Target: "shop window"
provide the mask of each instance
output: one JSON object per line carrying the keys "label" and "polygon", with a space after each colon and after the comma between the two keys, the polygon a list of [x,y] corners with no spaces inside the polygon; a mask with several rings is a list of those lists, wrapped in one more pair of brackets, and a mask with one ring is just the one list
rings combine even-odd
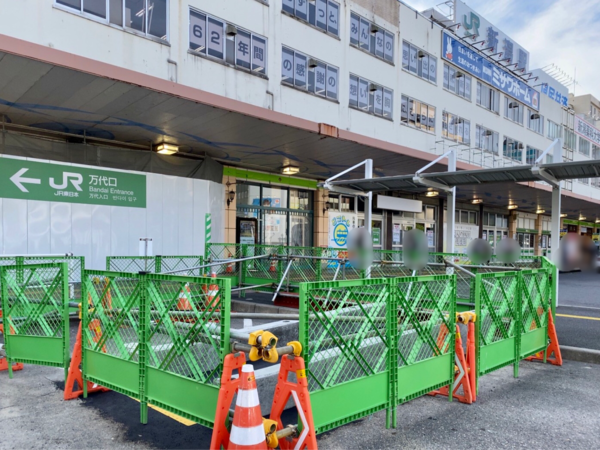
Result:
{"label": "shop window", "polygon": [[282,83],[301,89],[320,96],[335,100],[338,98],[338,68],[304,54],[283,46],[282,51],[283,56],[282,61]]}
{"label": "shop window", "polygon": [[365,79],[351,74],[350,77],[350,96],[349,103],[350,107],[388,119],[393,121],[393,91],[389,89]]}
{"label": "shop window", "polygon": [[350,45],[363,50],[382,60],[393,63],[394,59],[394,35],[376,24],[362,17],[355,13],[352,13],[350,27]]}
{"label": "shop window", "polygon": [[201,56],[208,56],[223,61],[240,69],[246,70],[254,74],[267,75],[267,40],[263,37],[207,14],[190,9],[189,50]]}

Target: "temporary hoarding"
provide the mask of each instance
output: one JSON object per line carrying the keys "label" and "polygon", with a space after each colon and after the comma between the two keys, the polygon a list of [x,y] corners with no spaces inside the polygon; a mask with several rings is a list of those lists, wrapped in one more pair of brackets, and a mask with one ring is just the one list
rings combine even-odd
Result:
{"label": "temporary hoarding", "polygon": [[539,92],[534,89],[493,62],[489,60],[480,53],[460,41],[445,31],[442,35],[442,57],[463,70],[486,83],[521,102],[535,110],[539,110]]}
{"label": "temporary hoarding", "polygon": [[527,71],[529,59],[529,52],[513,40],[507,35],[463,2],[459,0],[455,0],[454,7],[454,22],[461,24],[456,30],[456,34],[461,37],[474,37],[474,42],[484,41],[479,44],[481,49],[490,49],[490,54],[501,53],[492,57],[496,60],[507,60],[507,64],[511,64],[518,70]]}

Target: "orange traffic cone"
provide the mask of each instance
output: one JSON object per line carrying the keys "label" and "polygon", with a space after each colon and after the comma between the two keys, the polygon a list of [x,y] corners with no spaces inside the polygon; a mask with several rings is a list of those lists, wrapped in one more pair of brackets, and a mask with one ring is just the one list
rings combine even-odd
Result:
{"label": "orange traffic cone", "polygon": [[[226,273],[233,273],[233,263],[229,262],[226,267]],[[232,255],[230,252],[228,258],[232,259]]]}
{"label": "orange traffic cone", "polygon": [[[546,350],[547,362],[554,365],[562,366],[562,357],[558,341],[557,334],[552,314],[551,308],[549,308],[548,313],[548,338],[550,342]],[[544,353],[543,351],[525,359],[528,361],[544,361]],[[554,357],[551,356],[554,354]]]}
{"label": "orange traffic cone", "polygon": [[276,272],[277,270],[277,264],[275,259],[272,259],[271,262],[269,270],[271,272]]}
{"label": "orange traffic cone", "polygon": [[179,299],[177,305],[177,309],[180,310],[192,310],[192,308],[189,300],[191,299],[191,291],[189,285],[189,283],[186,283],[184,287],[181,290],[179,294]]}
{"label": "orange traffic cone", "polygon": [[[0,356],[0,371],[4,371],[8,370],[9,367],[7,358]],[[23,363],[13,363],[12,368],[13,371],[23,370]],[[0,334],[4,334],[4,325],[0,323]],[[12,326],[10,328],[10,333],[14,335],[14,330]],[[2,311],[0,308],[0,318],[2,318]]]}
{"label": "orange traffic cone", "polygon": [[228,450],[247,449],[267,450],[266,438],[262,418],[253,366],[246,363],[242,368],[240,376],[241,378],[229,440]]}

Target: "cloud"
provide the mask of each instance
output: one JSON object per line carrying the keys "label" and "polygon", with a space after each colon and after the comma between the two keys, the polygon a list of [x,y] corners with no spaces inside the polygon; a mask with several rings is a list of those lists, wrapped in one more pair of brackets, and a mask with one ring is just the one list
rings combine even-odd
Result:
{"label": "cloud", "polygon": [[[578,83],[575,87],[569,86],[571,93],[574,88],[577,95],[590,93],[600,99],[600,83],[598,83],[598,68],[600,68],[600,7],[600,0],[580,0],[576,1],[564,0],[473,0],[467,2],[469,6],[479,13],[530,52],[530,68],[540,68],[553,63],[571,77],[576,77]],[[408,4],[420,11],[438,5],[441,0],[405,0]]]}

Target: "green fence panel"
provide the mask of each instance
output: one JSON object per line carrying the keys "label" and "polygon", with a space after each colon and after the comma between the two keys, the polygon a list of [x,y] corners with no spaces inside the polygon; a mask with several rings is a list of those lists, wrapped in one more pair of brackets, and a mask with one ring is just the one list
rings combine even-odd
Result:
{"label": "green fence panel", "polygon": [[438,275],[436,276],[406,277],[390,280],[396,297],[396,311],[393,325],[397,327],[396,336],[396,363],[397,377],[396,400],[397,404],[410,400],[440,387],[454,383],[454,360],[456,293],[456,275]]}
{"label": "green fence panel", "polygon": [[476,309],[477,319],[476,324],[477,370],[479,376],[511,364],[516,364],[518,360],[518,347],[521,327],[520,322],[521,288],[520,284],[521,278],[518,272],[499,272],[493,273],[477,274],[475,290]]}
{"label": "green fence panel", "polygon": [[520,272],[522,292],[521,293],[521,333],[519,347],[519,359],[522,359],[538,352],[546,349],[548,341],[548,310],[550,305],[551,291],[550,271],[547,269],[534,269]]}
{"label": "green fence panel", "polygon": [[5,344],[9,369],[12,377],[12,363],[17,362],[65,368],[65,379],[69,362],[69,351],[68,268],[67,263],[56,263],[54,264],[8,265],[0,267],[1,294]]}
{"label": "green fence panel", "polygon": [[224,357],[230,352],[229,339],[229,320],[231,283],[229,279],[198,278],[149,274],[146,278],[148,294],[147,322],[147,365],[146,382],[148,402],[208,427],[213,427]]}
{"label": "green fence panel", "polygon": [[382,279],[305,283],[300,284],[300,338],[307,370],[307,375],[315,428],[320,433],[384,409],[390,411],[393,405],[391,396],[393,383],[390,344],[393,338],[389,324],[393,323],[389,283]]}
{"label": "green fence panel", "polygon": [[136,273],[143,272],[156,273],[156,257],[150,256],[145,257],[133,256],[107,256],[106,270],[109,271],[125,273]]}
{"label": "green fence panel", "polygon": [[205,255],[204,259],[206,264],[211,263],[223,262],[223,264],[215,265],[206,269],[205,274],[216,273],[217,277],[226,277],[235,280],[236,285],[239,278],[239,272],[242,266],[238,263],[228,263],[227,260],[238,259],[242,258],[242,244],[232,244],[210,243],[206,245]]}
{"label": "green fence panel", "polygon": [[143,364],[140,364],[140,345],[142,341],[140,317],[145,288],[141,276],[137,274],[106,271],[95,271],[85,270],[84,274],[83,291],[89,308],[82,308],[83,379],[95,383],[142,401],[144,393],[140,384],[145,374]]}
{"label": "green fence panel", "polygon": [[173,272],[178,271],[177,275],[186,276],[200,276],[208,272],[210,269],[199,269],[197,268],[203,265],[204,258],[201,256],[158,256],[156,257],[160,262],[160,266],[156,266],[161,269],[156,271],[156,273]]}
{"label": "green fence panel", "polygon": [[69,297],[72,301],[80,302],[82,298],[81,286],[83,271],[85,268],[85,257],[77,256],[23,256],[23,264],[30,264],[67,263],[68,272],[68,279],[69,289],[68,293]]}

